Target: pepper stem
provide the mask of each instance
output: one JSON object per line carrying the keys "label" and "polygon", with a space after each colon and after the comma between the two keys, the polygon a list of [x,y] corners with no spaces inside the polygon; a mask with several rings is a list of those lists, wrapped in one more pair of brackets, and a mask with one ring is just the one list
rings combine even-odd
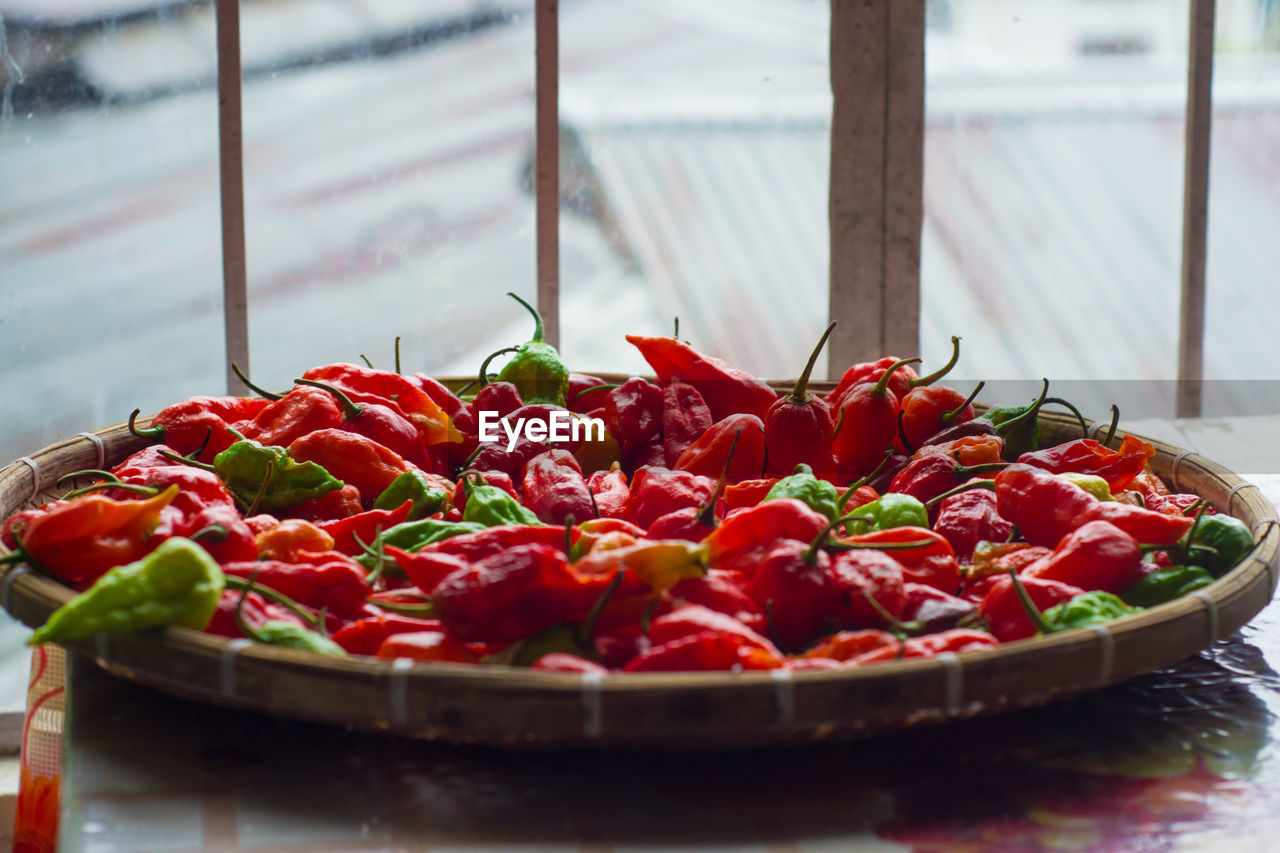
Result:
{"label": "pepper stem", "polygon": [[371,361],[366,354],[360,352],[359,356],[368,368],[372,369],[376,369]]}
{"label": "pepper stem", "polygon": [[931,507],[941,502],[950,497],[965,491],[977,488],[986,488],[995,491],[995,483],[994,479],[980,479],[966,482],[928,500],[923,502],[926,507]]}
{"label": "pepper stem", "polygon": [[316,616],[308,611],[294,600],[275,590],[255,583],[256,577],[259,571],[255,569],[248,580],[232,575],[225,575],[226,586],[235,589],[240,589],[245,594],[250,591],[255,592],[264,598],[285,607],[298,616],[305,622],[312,625],[316,624]]}
{"label": "pepper stem", "polygon": [[845,504],[851,499],[858,489],[866,485],[876,478],[887,465],[894,455],[894,449],[890,446],[885,452],[882,459],[871,472],[852,482],[841,496],[839,500],[839,509],[843,511]]}
{"label": "pepper stem", "polygon": [[275,473],[275,464],[274,460],[268,460],[266,472],[265,476],[257,492],[244,513],[246,517],[254,515],[265,495],[270,485]]}
{"label": "pepper stem", "polygon": [[244,373],[238,365],[233,362],[231,366],[233,371],[237,376],[248,388],[264,398],[272,401],[281,399],[283,395],[268,391],[254,384]]}
{"label": "pepper stem", "polygon": [[921,362],[920,357],[914,357],[900,360],[889,367],[876,382],[871,392],[874,396],[883,397],[887,391],[888,384],[893,374],[900,368],[908,364]]}
{"label": "pepper stem", "polygon": [[807,384],[818,357],[821,351],[837,323],[833,320],[828,326],[810,355],[804,369],[798,378],[788,398],[793,405],[802,405],[808,402],[813,396],[807,392]]}
{"label": "pepper stem", "polygon": [[[207,427],[204,437],[199,447],[190,453],[184,455],[190,459],[197,459],[204,451],[207,448],[212,436],[212,427]],[[235,432],[232,428],[228,427],[228,431],[232,432],[237,436],[238,440],[244,440],[244,435]]]}
{"label": "pepper stem", "polygon": [[[266,642],[264,635],[248,624],[243,615],[243,607],[250,590],[257,591],[254,584],[259,572],[256,568],[250,575],[246,584],[240,587],[241,592],[238,598],[233,612],[234,620],[238,628],[246,637],[257,642]],[[235,585],[230,585],[235,589]]]}
{"label": "pepper stem", "polygon": [[869,593],[865,587],[860,587],[859,592],[867,602],[886,623],[894,633],[901,637],[921,633],[925,626],[919,621],[903,622],[892,614]]}
{"label": "pepper stem", "polygon": [[678,340],[679,336],[679,317],[674,315],[673,334],[673,338]]}
{"label": "pepper stem", "polygon": [[1114,437],[1118,427],[1119,411],[1117,404],[1112,404],[1111,409],[1112,415],[1108,431],[1105,438],[1101,443],[1104,446],[1108,446]]}
{"label": "pepper stem", "polygon": [[1081,429],[1083,439],[1088,436],[1088,428],[1086,420],[1083,415],[1075,405],[1064,399],[1059,397],[1050,397],[1045,399],[1043,405],[1054,404],[1062,405],[1074,414]]}
{"label": "pepper stem", "polygon": [[605,383],[581,390],[574,395],[573,400],[577,400],[586,394],[605,389],[612,390],[621,386],[616,383]]}
{"label": "pepper stem", "polygon": [[128,426],[129,430],[134,436],[148,440],[160,441],[164,439],[165,429],[159,426],[154,426],[147,428],[138,428],[136,425],[136,420],[141,411],[136,407],[129,416],[128,421]]}
{"label": "pepper stem", "polygon": [[816,560],[817,553],[821,548],[830,534],[838,527],[851,521],[874,521],[874,517],[863,514],[850,514],[837,518],[822,529],[812,541],[809,547],[803,552],[802,557],[804,562],[811,564]]}
{"label": "pepper stem", "polygon": [[700,506],[696,519],[699,523],[709,528],[715,526],[715,508],[726,487],[728,471],[743,431],[741,428],[736,431],[715,489],[705,502]]}
{"label": "pepper stem", "polygon": [[137,484],[126,483],[115,480],[95,483],[70,491],[63,496],[62,500],[71,500],[94,492],[115,489],[150,497],[160,494],[161,490],[155,487]]}
{"label": "pepper stem", "polygon": [[915,449],[906,436],[905,431],[905,409],[900,408],[898,412],[897,425],[898,437],[906,453],[914,455]]}
{"label": "pepper stem", "polygon": [[345,392],[335,386],[317,380],[300,378],[295,380],[295,383],[323,389],[333,395],[342,409],[345,420],[353,420],[362,414],[364,410],[363,406],[354,402]]}
{"label": "pepper stem", "polygon": [[166,450],[160,450],[159,454],[165,458],[179,464],[197,468],[214,473],[216,473],[215,467],[211,464],[188,458]]}
{"label": "pepper stem", "polygon": [[985,386],[985,381],[980,381],[964,401],[956,408],[944,412],[938,417],[941,424],[949,425],[953,424],[956,420],[973,402],[981,391]]}
{"label": "pepper stem", "polygon": [[1056,629],[1047,622],[1019,578],[1016,569],[1010,568],[1008,573],[1014,587],[1015,592],[1028,618],[1040,633],[1047,634],[1055,633]]}
{"label": "pepper stem", "polygon": [[532,306],[518,295],[509,291],[506,295],[510,296],[522,305],[532,314],[535,321],[535,330],[530,342],[543,342],[544,328],[543,320],[539,312]]}
{"label": "pepper stem", "polygon": [[972,475],[1000,471],[1008,467],[1011,463],[1001,461],[1001,462],[980,463],[973,465],[961,465],[954,468],[953,473],[958,482],[963,482],[964,479]]}
{"label": "pepper stem", "polygon": [[398,375],[402,375],[401,358],[401,336],[397,335],[395,338],[394,347],[394,359],[395,371]]}
{"label": "pepper stem", "polygon": [[937,371],[924,377],[920,377],[910,381],[910,387],[912,388],[930,385],[942,378],[957,364],[960,353],[960,338],[952,335],[951,340],[953,347],[953,352],[948,362],[941,368]]}
{"label": "pepper stem", "polygon": [[1047,401],[1046,396],[1049,385],[1049,380],[1045,377],[1042,381],[1042,388],[1038,397],[1019,414],[1002,422],[995,427],[1003,436],[1004,432],[1037,415],[1040,408]]}
{"label": "pepper stem", "polygon": [[500,349],[488,355],[481,364],[478,381],[481,387],[485,387],[489,384],[488,373],[488,367],[492,360],[504,354],[518,351],[519,347],[512,346]]}

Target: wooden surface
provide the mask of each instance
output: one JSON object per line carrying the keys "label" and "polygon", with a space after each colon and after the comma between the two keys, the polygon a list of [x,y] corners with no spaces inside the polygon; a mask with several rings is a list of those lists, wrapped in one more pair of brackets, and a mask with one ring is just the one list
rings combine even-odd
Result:
{"label": "wooden surface", "polygon": [[220,186],[221,243],[225,350],[227,393],[231,395],[243,393],[243,386],[230,366],[234,363],[250,376],[244,188],[244,167],[241,88],[242,82],[239,0],[216,0],[216,21],[218,56],[217,76]]}
{"label": "wooden surface", "polygon": [[537,0],[535,8],[535,109],[535,171],[537,270],[537,307],[544,322],[544,339],[554,346],[560,347],[560,261],[559,220],[560,212],[559,189],[560,182],[559,67],[559,0]]}

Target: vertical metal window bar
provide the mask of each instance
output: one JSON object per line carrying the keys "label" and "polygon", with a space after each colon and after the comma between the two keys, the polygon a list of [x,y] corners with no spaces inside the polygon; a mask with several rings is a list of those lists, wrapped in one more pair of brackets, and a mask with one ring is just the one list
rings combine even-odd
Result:
{"label": "vertical metal window bar", "polygon": [[1203,402],[1203,364],[1206,291],[1207,232],[1210,144],[1212,117],[1212,83],[1215,16],[1215,0],[1191,0],[1190,21],[1187,102],[1185,121],[1185,159],[1180,318],[1176,415],[1180,417],[1196,417],[1201,414]]}
{"label": "vertical metal window bar", "polygon": [[535,10],[535,103],[536,107],[535,158],[537,305],[543,319],[545,340],[556,347],[560,346],[559,323],[559,129],[558,106],[558,0],[537,0]]}
{"label": "vertical metal window bar", "polygon": [[239,0],[216,0],[217,64],[217,83],[219,107],[219,144],[225,343],[228,394],[237,394],[244,391],[230,366],[234,363],[250,373],[244,208],[243,149],[241,97],[242,70],[240,48]]}

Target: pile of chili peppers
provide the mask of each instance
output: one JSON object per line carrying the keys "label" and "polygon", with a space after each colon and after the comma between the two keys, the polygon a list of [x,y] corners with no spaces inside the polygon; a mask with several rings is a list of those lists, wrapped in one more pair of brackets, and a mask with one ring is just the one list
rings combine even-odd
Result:
{"label": "pile of chili peppers", "polygon": [[[615,384],[567,370],[535,316],[536,333],[493,375],[488,370],[461,396],[426,374],[335,364],[312,368],[286,393],[243,398],[196,397],[166,408],[137,433],[153,443],[106,471],[77,472],[95,483],[5,520],[0,537],[12,554],[81,592],[36,631],[32,642],[71,640],[103,632],[176,625],[334,656],[355,655],[578,672],[833,669],[971,650],[1110,620],[1205,587],[1241,561],[1255,545],[1249,529],[1190,495],[1172,494],[1148,467],[1155,449],[1131,435],[1115,446],[1085,438],[1041,448],[1037,420],[1049,387],[1027,405],[974,412],[972,397],[935,384],[959,358],[925,377],[894,356],[849,367],[829,394],[813,394],[807,382],[830,327],[788,394],[673,337],[628,336],[656,374]],[[604,439],[481,442],[482,412],[516,423],[591,416],[608,426]]]}

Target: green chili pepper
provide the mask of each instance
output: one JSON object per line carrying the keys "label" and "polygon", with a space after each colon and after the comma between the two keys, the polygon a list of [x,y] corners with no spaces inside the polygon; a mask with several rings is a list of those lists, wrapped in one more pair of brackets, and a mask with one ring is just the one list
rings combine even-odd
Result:
{"label": "green chili pepper", "polygon": [[263,445],[253,440],[236,441],[213,459],[213,470],[234,494],[246,502],[255,501],[258,509],[265,512],[285,509],[307,500],[320,497],[343,487],[343,482],[335,478],[315,462],[298,462],[292,459],[284,448]]}
{"label": "green chili pepper", "polygon": [[518,500],[502,489],[488,484],[476,472],[465,472],[460,479],[458,487],[466,490],[466,504],[463,514],[463,521],[474,522],[486,527],[506,525],[544,525],[532,511],[520,504]]}
{"label": "green chili pepper", "polygon": [[565,406],[569,372],[555,347],[543,341],[543,321],[539,313],[530,305],[514,293],[507,293],[530,312],[535,320],[535,331],[531,340],[517,348],[514,357],[506,363],[498,375],[499,381],[513,382],[525,404],[538,403],[547,403],[559,406]]}
{"label": "green chili pepper", "polygon": [[924,504],[913,496],[896,493],[888,493],[875,500],[856,508],[855,512],[860,515],[872,517],[873,521],[854,521],[859,533],[907,526],[928,527],[928,512]]}
{"label": "green chili pepper", "polygon": [[1213,577],[1203,567],[1192,565],[1170,565],[1159,569],[1124,589],[1118,594],[1127,603],[1135,606],[1148,607],[1174,600],[1213,583]]}
{"label": "green chili pepper", "polygon": [[433,484],[423,472],[418,470],[410,470],[396,477],[377,498],[371,508],[381,510],[395,510],[407,500],[413,501],[407,520],[411,521],[423,518],[439,510],[448,496],[444,490]]}
{"label": "green chili pepper", "polygon": [[[243,616],[243,605],[250,590],[262,590],[254,582],[258,573],[254,572],[243,586],[234,611],[234,616],[237,626],[246,637],[260,643],[299,649],[333,657],[347,657],[346,651],[332,640],[318,631],[313,631],[297,623],[281,620],[267,620],[256,628],[249,625]],[[322,608],[315,623],[322,629],[326,610]]]}
{"label": "green chili pepper", "polygon": [[1044,621],[1054,632],[1104,623],[1120,617],[1143,611],[1142,607],[1128,605],[1114,594],[1102,591],[1090,591],[1078,595],[1043,612],[1042,617]]}
{"label": "green chili pepper", "polygon": [[1253,535],[1245,523],[1233,517],[1222,514],[1201,515],[1188,534],[1187,558],[1189,562],[1203,566],[1213,577],[1221,577],[1245,557],[1254,547]]}
{"label": "green chili pepper", "polygon": [[486,525],[472,522],[450,522],[437,519],[421,519],[416,521],[406,522],[387,529],[366,546],[370,551],[354,558],[367,568],[372,568],[378,561],[374,554],[388,546],[394,546],[409,551],[417,550],[429,544],[462,534],[476,532],[485,529]]}
{"label": "green chili pepper", "polygon": [[832,483],[815,477],[809,465],[802,463],[797,465],[794,473],[780,480],[772,486],[765,498],[766,501],[778,498],[793,498],[799,500],[818,512],[833,520],[840,514],[839,493]]}
{"label": "green chili pepper", "polygon": [[1072,472],[1065,472],[1058,475],[1069,481],[1101,501],[1114,501],[1114,497],[1106,480],[1102,476]]}
{"label": "green chili pepper", "polygon": [[32,645],[83,638],[103,632],[134,630],[166,625],[175,625],[201,630],[212,619],[224,586],[224,577],[218,565],[204,548],[186,538],[175,537],[167,540],[145,557],[137,561],[110,569],[87,590],[69,601],[51,615],[44,625],[35,631],[29,641]]}

